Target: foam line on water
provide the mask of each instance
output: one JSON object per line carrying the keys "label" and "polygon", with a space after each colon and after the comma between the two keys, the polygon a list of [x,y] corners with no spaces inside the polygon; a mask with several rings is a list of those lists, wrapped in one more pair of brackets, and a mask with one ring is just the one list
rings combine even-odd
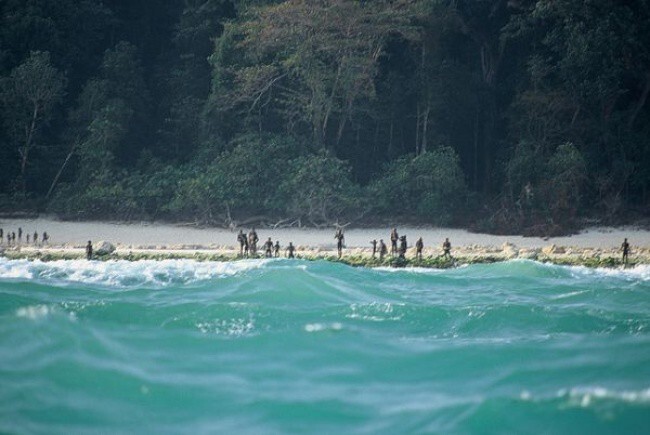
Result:
{"label": "foam line on water", "polygon": [[591,406],[596,402],[610,400],[610,401],[630,403],[641,405],[646,405],[650,404],[650,388],[638,390],[628,390],[618,391],[598,386],[591,386],[587,387],[574,387],[567,389],[561,389],[556,392],[554,397],[542,396],[537,396],[524,389],[519,396],[520,400],[535,402],[559,399],[566,401],[568,405],[586,408]]}
{"label": "foam line on water", "polygon": [[21,307],[16,310],[16,316],[33,320],[46,317],[53,312],[54,312],[54,308],[46,305],[29,305],[31,306]]}
{"label": "foam line on water", "polygon": [[164,287],[174,284],[187,284],[237,275],[247,271],[265,267],[270,260],[246,260],[231,262],[199,262],[192,260],[145,260],[132,262],[123,260],[109,261],[62,260],[49,262],[22,260],[9,260],[0,258],[0,279],[22,280],[26,281],[37,280],[53,283],[86,283],[121,288],[137,286],[145,286]]}
{"label": "foam line on water", "polygon": [[595,400],[612,400],[633,403],[650,404],[650,388],[636,391],[617,391],[601,387],[575,387],[568,391],[562,390],[558,392],[558,397],[567,397],[571,403],[578,403],[583,407],[587,407]]}
{"label": "foam line on water", "polygon": [[392,273],[402,273],[425,274],[440,274],[445,272],[445,269],[437,269],[417,267],[408,267],[398,268],[386,266],[380,266],[371,268],[376,271]]}
{"label": "foam line on water", "polygon": [[[603,276],[627,279],[638,279],[644,281],[650,281],[650,265],[637,265],[633,267],[625,269],[621,268],[591,268],[584,266],[570,266],[568,267],[573,273],[575,277],[586,276]],[[560,268],[564,266],[556,266]]]}

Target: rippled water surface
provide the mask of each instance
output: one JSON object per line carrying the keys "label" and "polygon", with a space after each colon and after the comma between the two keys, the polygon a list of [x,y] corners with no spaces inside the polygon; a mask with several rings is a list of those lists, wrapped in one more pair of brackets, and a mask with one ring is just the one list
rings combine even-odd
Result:
{"label": "rippled water surface", "polygon": [[279,260],[256,260],[225,263],[182,261],[102,262],[64,261],[45,263],[0,259],[0,432],[29,433],[479,433],[649,433],[650,424],[650,268],[645,266],[626,271],[561,267],[521,261],[446,270],[353,268],[334,263]]}

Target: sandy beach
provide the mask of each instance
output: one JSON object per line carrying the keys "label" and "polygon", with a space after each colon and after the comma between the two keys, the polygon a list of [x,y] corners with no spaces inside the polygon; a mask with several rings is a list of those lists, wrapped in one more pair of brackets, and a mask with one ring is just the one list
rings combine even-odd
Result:
{"label": "sandy beach", "polygon": [[[121,248],[180,249],[184,247],[235,248],[237,231],[217,228],[199,228],[191,226],[150,223],[68,222],[46,218],[32,219],[1,219],[0,226],[5,232],[16,231],[20,227],[24,230],[23,243],[27,234],[47,232],[50,236],[50,245],[66,247],[82,246],[89,240],[107,240]],[[462,229],[398,227],[399,234],[408,236],[409,246],[422,236],[426,247],[439,247],[447,236],[455,248],[474,246],[499,247],[508,242],[520,248],[541,248],[551,245],[578,248],[604,249],[619,248],[625,236],[633,247],[650,249],[650,231],[628,227],[616,228],[589,228],[576,235],[544,239],[536,237],[506,236],[472,233]],[[298,246],[327,249],[335,247],[334,229],[262,229],[257,229],[260,240],[264,241],[269,237],[285,245],[291,242]],[[370,240],[383,238],[388,244],[390,228],[346,229],[344,238],[348,248],[368,248]],[[250,228],[243,228],[246,233]]]}
{"label": "sandy beach", "polygon": [[[214,254],[235,255],[238,251],[236,236],[238,231],[216,228],[198,228],[193,226],[150,223],[71,222],[59,221],[49,218],[32,219],[0,219],[0,226],[5,234],[23,228],[23,240],[14,247],[7,247],[5,238],[2,248],[16,256],[31,258],[34,254],[49,253],[83,255],[83,249],[87,241],[107,241],[116,246],[116,254],[123,257],[135,253],[179,255],[185,256]],[[471,233],[463,229],[398,227],[399,235],[407,235],[410,249],[406,256],[415,256],[412,247],[419,236],[423,238],[425,244],[424,257],[435,257],[441,254],[440,246],[446,237],[450,239],[454,256],[474,259],[488,256],[500,259],[524,258],[557,261],[583,260],[593,258],[620,259],[620,247],[625,236],[629,240],[632,253],[631,258],[635,263],[650,264],[650,231],[631,227],[613,228],[589,228],[576,235],[544,239],[535,237],[505,236]],[[279,240],[283,248],[291,241],[298,249],[298,254],[313,257],[325,257],[335,255],[334,229],[269,229],[257,229],[261,244],[269,237],[274,241]],[[389,245],[389,228],[359,228],[345,230],[345,255],[371,256],[370,240],[383,239]],[[26,243],[26,235],[36,232],[41,236],[44,230],[51,236],[48,246],[36,246]]]}

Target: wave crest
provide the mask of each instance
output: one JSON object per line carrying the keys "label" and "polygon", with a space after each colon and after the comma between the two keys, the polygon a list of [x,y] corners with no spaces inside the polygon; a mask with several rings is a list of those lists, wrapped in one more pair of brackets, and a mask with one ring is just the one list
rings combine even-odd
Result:
{"label": "wave crest", "polygon": [[232,276],[263,267],[271,260],[246,260],[231,262],[199,262],[192,260],[145,260],[132,262],[124,260],[108,261],[62,260],[49,262],[22,260],[14,260],[0,259],[0,279],[8,279],[26,281],[37,280],[63,284],[68,283],[85,283],[120,288],[147,287],[165,287],[178,284],[185,285],[220,278]]}

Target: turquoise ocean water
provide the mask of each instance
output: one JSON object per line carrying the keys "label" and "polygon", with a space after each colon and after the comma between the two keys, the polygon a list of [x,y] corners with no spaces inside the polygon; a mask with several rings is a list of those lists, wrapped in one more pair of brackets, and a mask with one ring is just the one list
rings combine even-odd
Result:
{"label": "turquoise ocean water", "polygon": [[644,266],[625,271],[552,266],[526,261],[471,266],[445,271],[414,269],[397,270],[353,268],[335,263],[280,260],[254,260],[229,263],[201,263],[190,261],[95,262],[65,261],[46,263],[0,259],[0,432],[5,433],[457,433],[650,433],[650,267]]}

